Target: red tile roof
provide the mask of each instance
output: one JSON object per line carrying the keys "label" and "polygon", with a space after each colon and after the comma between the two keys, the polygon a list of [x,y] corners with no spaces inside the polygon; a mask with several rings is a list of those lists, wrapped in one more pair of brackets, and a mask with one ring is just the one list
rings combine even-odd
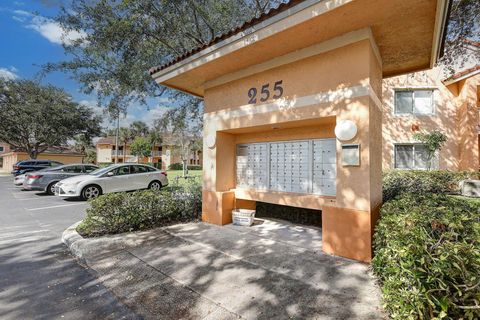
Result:
{"label": "red tile roof", "polygon": [[241,32],[266,20],[306,0],[290,0],[286,2],[279,5],[278,7],[270,9],[270,10],[232,29],[216,36],[209,42],[199,46],[181,55],[176,57],[169,61],[159,66],[153,67],[149,70],[150,75],[152,75],[193,55],[211,46],[236,34]]}
{"label": "red tile roof", "polygon": [[459,72],[443,80],[442,82],[446,83],[447,82],[455,82],[455,80],[459,79],[465,76],[471,74],[473,75],[477,72],[475,71],[480,71],[480,64],[477,64],[477,65]]}

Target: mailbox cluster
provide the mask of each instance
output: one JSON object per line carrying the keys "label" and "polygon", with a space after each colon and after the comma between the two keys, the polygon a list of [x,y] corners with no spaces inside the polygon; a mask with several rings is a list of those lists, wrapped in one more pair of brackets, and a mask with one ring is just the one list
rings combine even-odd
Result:
{"label": "mailbox cluster", "polygon": [[270,190],[280,191],[304,193],[309,193],[309,162],[309,145],[308,141],[296,141],[294,142],[286,142],[270,143]]}
{"label": "mailbox cluster", "polygon": [[309,140],[278,142],[243,144],[237,146],[236,168],[237,188],[259,189],[286,192],[305,193],[312,193],[322,195],[335,195],[336,189],[335,185],[336,169],[336,139],[318,139]]}
{"label": "mailbox cluster", "polygon": [[267,158],[268,157],[266,144],[250,144],[248,145],[242,145],[237,148],[237,186],[255,189],[268,189]]}
{"label": "mailbox cluster", "polygon": [[336,195],[336,186],[335,182],[336,176],[336,143],[335,139],[313,140],[313,178],[312,193],[326,195]]}

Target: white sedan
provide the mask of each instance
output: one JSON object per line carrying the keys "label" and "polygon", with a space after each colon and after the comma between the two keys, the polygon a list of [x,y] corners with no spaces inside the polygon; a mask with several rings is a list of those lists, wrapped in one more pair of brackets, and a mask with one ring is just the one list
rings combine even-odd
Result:
{"label": "white sedan", "polygon": [[130,191],[144,189],[158,190],[168,184],[167,174],[151,166],[138,164],[117,164],[100,169],[94,171],[86,175],[82,175],[68,178],[59,182],[55,185],[55,194],[64,197],[80,197],[87,200],[97,197],[102,194],[115,192]]}

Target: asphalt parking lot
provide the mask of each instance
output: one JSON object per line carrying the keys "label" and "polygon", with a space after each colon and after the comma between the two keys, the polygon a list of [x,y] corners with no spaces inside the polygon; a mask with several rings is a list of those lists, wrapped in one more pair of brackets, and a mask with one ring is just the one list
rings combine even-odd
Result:
{"label": "asphalt parking lot", "polygon": [[78,199],[66,199],[33,191],[24,191],[13,185],[13,176],[0,176],[0,319],[50,319],[54,318],[79,319],[132,319],[137,317],[102,285],[89,270],[78,264],[61,241],[62,232],[69,226],[83,218],[88,204]]}

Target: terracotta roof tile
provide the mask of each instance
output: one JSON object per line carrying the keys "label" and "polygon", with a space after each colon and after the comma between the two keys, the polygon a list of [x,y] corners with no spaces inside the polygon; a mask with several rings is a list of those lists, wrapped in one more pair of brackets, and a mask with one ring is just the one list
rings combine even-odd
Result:
{"label": "terracotta roof tile", "polygon": [[474,72],[480,70],[480,64],[477,64],[477,65],[459,72],[443,80],[442,82],[447,82],[454,81],[464,76]]}
{"label": "terracotta roof tile", "polygon": [[176,57],[165,63],[156,67],[152,67],[149,71],[150,75],[152,75],[189,57],[211,46],[236,34],[243,31],[268,19],[306,0],[289,0],[289,1],[282,3],[277,7],[273,8],[266,12],[245,22],[238,26],[214,37],[210,42],[201,45]]}

